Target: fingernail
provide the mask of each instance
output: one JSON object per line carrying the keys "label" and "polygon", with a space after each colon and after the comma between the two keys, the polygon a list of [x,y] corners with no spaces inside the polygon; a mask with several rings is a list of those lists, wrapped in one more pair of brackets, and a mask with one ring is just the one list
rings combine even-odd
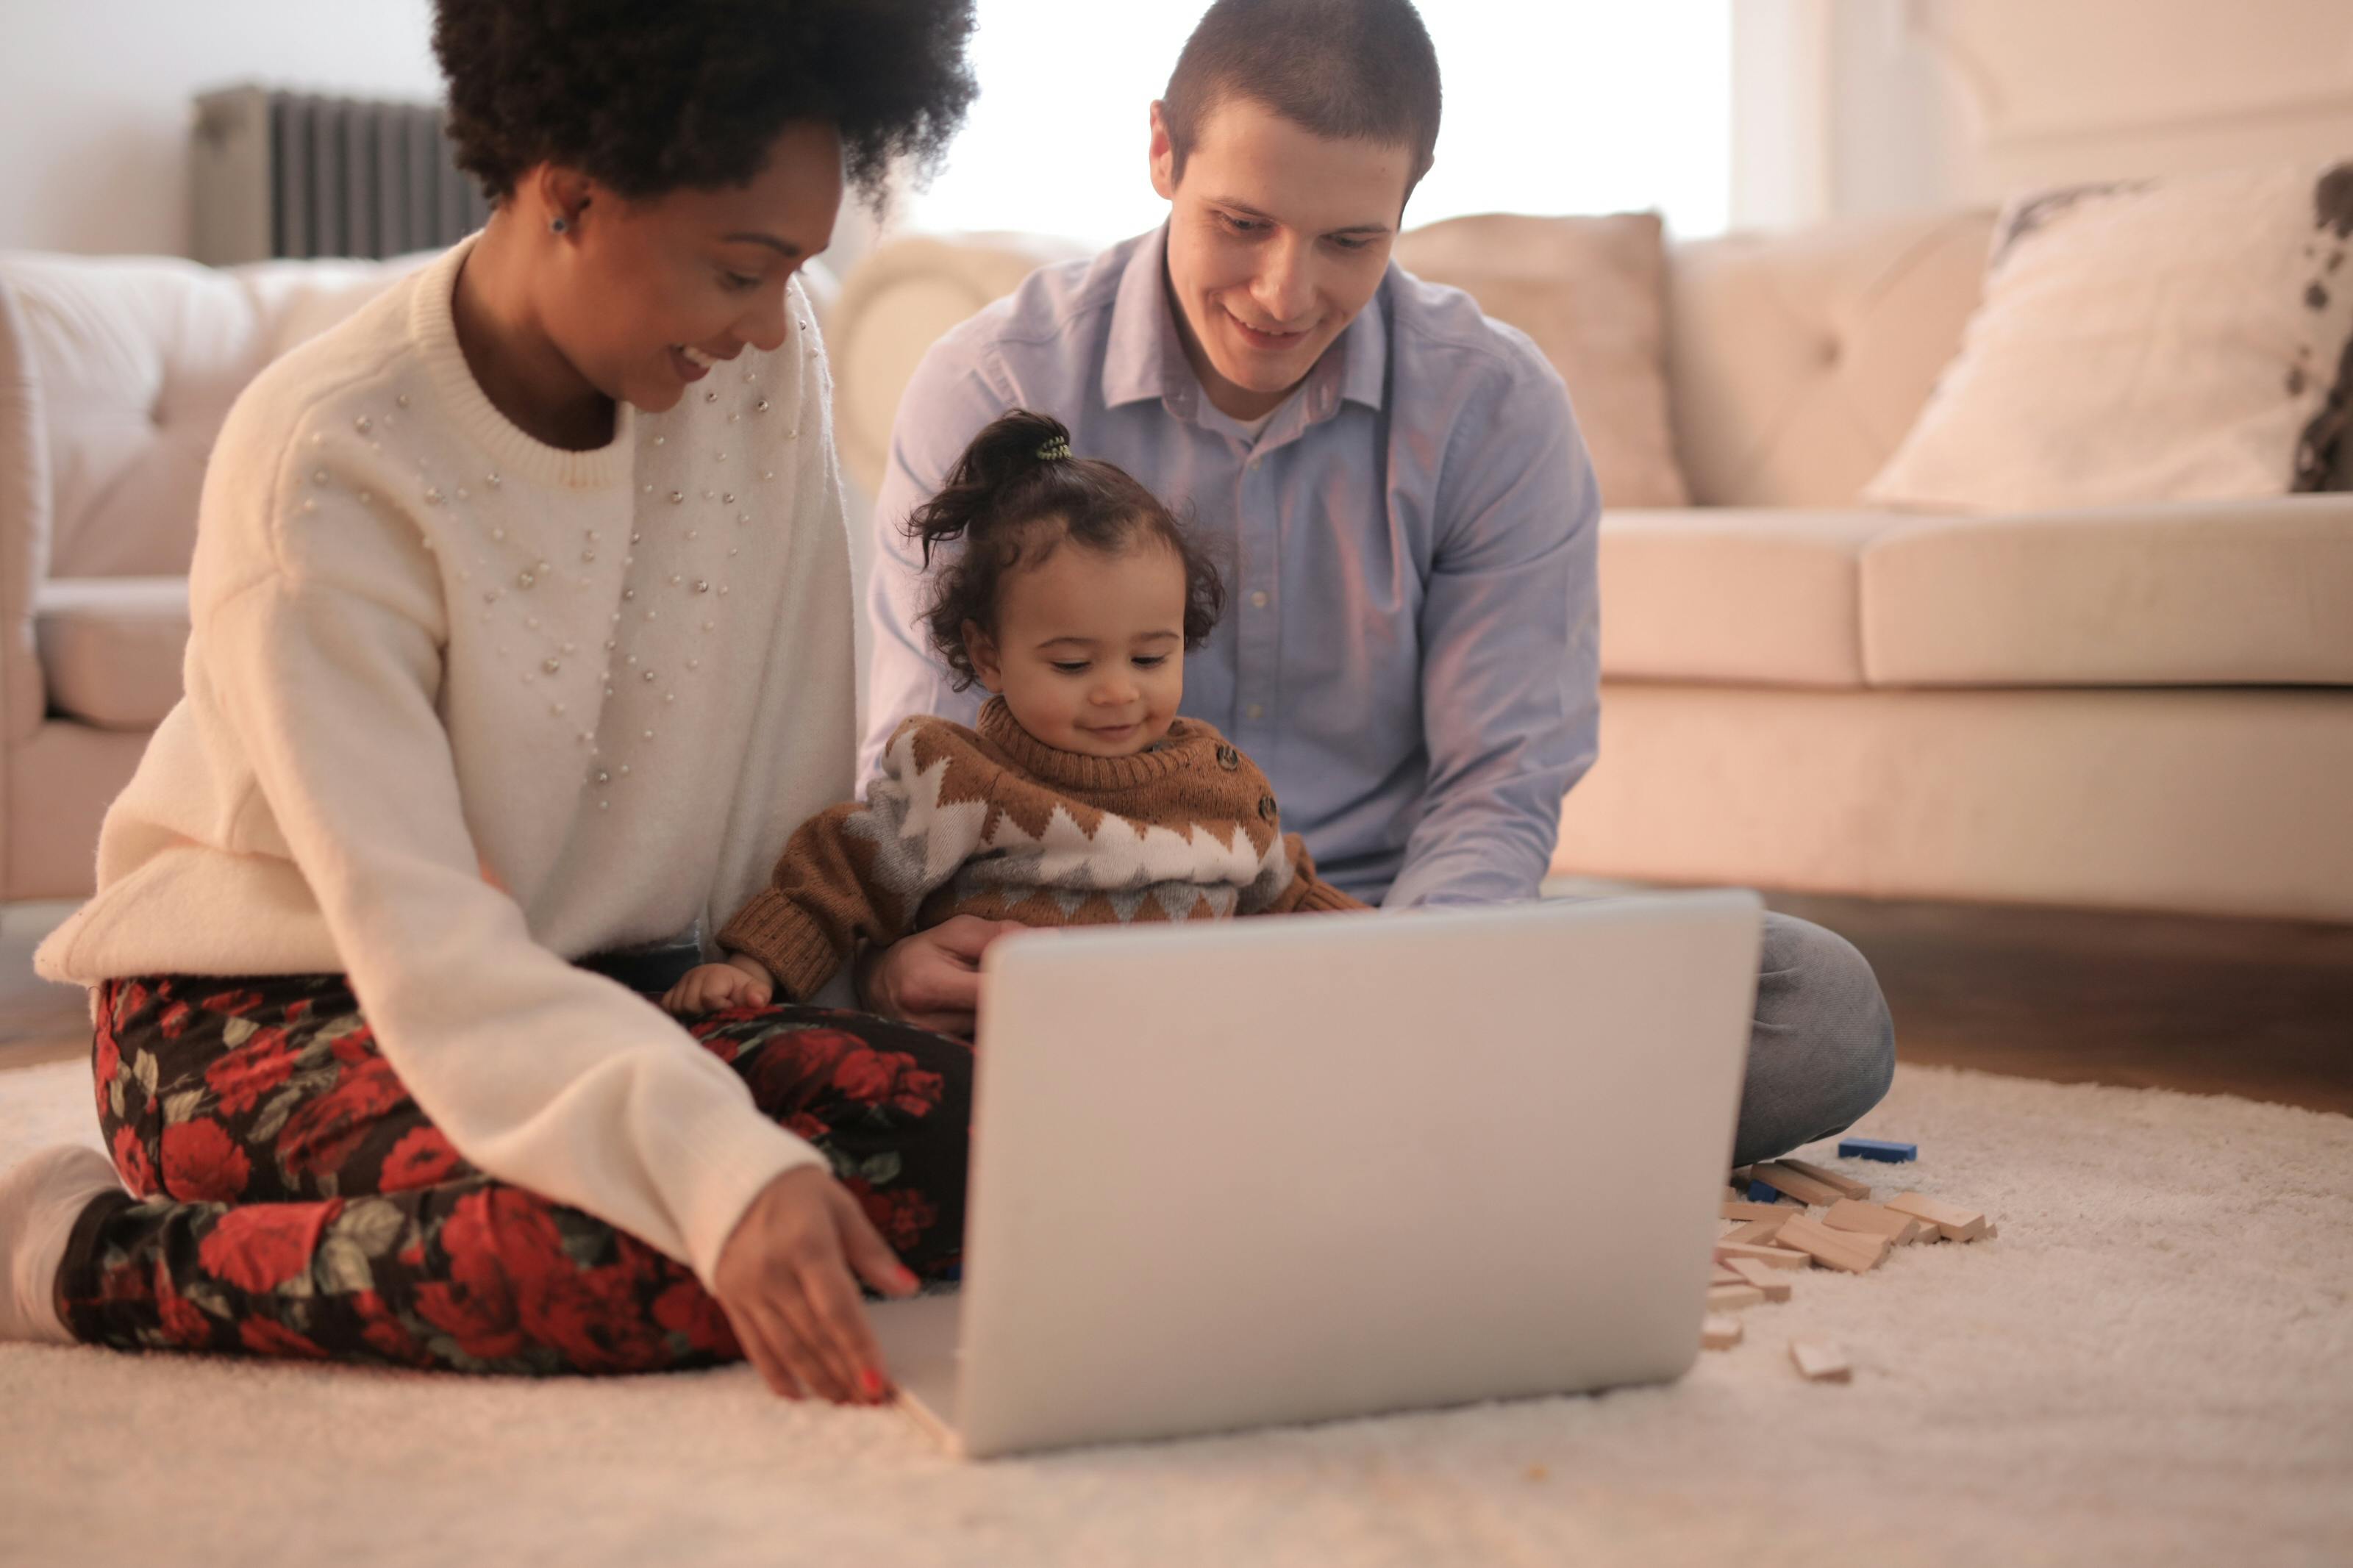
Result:
{"label": "fingernail", "polygon": [[884,1384],[880,1374],[872,1367],[863,1369],[861,1381],[864,1391],[871,1402],[881,1403],[884,1393]]}

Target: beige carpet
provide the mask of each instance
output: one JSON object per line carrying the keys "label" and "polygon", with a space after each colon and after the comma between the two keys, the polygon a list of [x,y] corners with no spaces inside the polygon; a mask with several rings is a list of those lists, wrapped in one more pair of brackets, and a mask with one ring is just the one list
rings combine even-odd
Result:
{"label": "beige carpet", "polygon": [[[1904,1179],[1990,1211],[2002,1230],[1996,1243],[1904,1250],[1871,1277],[1804,1275],[1793,1302],[1747,1312],[1747,1341],[1672,1387],[969,1467],[944,1459],[894,1412],[840,1413],[774,1403],[747,1373],[538,1384],[0,1346],[0,1563],[652,1564],[1567,1563],[2345,1563],[2353,1550],[2353,1120],[2242,1101],[1907,1069],[1864,1131],[1918,1141],[1926,1157]],[[34,1142],[89,1133],[80,1069],[65,1064],[0,1074],[0,1163]],[[1859,1368],[1846,1387],[1801,1384],[1784,1355],[1795,1331],[1842,1342]]]}

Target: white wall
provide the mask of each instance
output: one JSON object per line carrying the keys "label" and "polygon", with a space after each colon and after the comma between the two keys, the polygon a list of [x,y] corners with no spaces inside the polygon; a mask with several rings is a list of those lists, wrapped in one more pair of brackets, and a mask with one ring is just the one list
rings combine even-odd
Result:
{"label": "white wall", "polygon": [[200,90],[249,80],[361,96],[432,100],[441,91],[429,50],[430,0],[0,0],[0,248],[185,254],[190,231],[186,168],[190,100]]}
{"label": "white wall", "polygon": [[[1659,209],[1679,235],[1718,233],[1727,217],[1731,0],[1419,0],[1440,66],[1445,101],[1435,166],[1411,200],[1409,225],[1493,209],[1553,213]],[[1104,244],[1158,225],[1167,210],[1147,183],[1148,112],[1208,0],[980,0],[974,58],[983,93],[934,186],[905,202],[899,226],[913,231],[1021,229]]]}
{"label": "white wall", "polygon": [[1736,121],[1749,143],[1736,163],[1735,221],[1770,226],[1922,207],[1996,203],[2016,192],[2065,184],[2353,154],[2353,6],[2343,0],[1740,0],[1736,37]]}

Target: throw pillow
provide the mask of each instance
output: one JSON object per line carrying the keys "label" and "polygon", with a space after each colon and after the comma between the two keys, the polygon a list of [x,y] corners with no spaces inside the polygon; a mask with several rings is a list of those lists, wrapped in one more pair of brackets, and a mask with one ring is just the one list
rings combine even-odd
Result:
{"label": "throw pillow", "polygon": [[1655,213],[1557,218],[1493,214],[1446,220],[1399,236],[1392,253],[1398,265],[1423,280],[1465,289],[1483,312],[1528,334],[1566,383],[1607,504],[1612,507],[1679,507],[1688,504],[1688,492],[1672,448],[1665,378],[1665,266],[1662,222]]}
{"label": "throw pillow", "polygon": [[1940,509],[2006,510],[2168,500],[2250,499],[2332,487],[2346,434],[2353,377],[2353,162],[2330,166],[2084,186],[2012,201],[1997,225],[1983,299],[1938,386],[1901,447],[1863,493],[1873,503]]}

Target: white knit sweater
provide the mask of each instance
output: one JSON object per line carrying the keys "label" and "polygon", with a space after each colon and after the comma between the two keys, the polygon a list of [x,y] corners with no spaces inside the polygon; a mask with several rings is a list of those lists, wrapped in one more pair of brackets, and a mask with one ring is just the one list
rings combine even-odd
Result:
{"label": "white knit sweater", "polygon": [[95,896],[40,948],[40,973],[79,984],[145,973],[348,973],[390,1064],[459,1151],[484,1171],[603,1217],[712,1278],[718,1252],[750,1199],[779,1172],[822,1156],[756,1112],[741,1080],[656,1007],[566,960],[721,924],[759,889],[796,826],[850,792],[854,750],[851,594],[826,366],[797,281],[785,346],[720,365],[661,416],[622,409],[609,447],[576,454],[541,445],[496,412],[470,374],[452,324],[451,298],[466,243],[264,371],[228,416],[206,475],[193,571],[185,690],[104,822]]}

